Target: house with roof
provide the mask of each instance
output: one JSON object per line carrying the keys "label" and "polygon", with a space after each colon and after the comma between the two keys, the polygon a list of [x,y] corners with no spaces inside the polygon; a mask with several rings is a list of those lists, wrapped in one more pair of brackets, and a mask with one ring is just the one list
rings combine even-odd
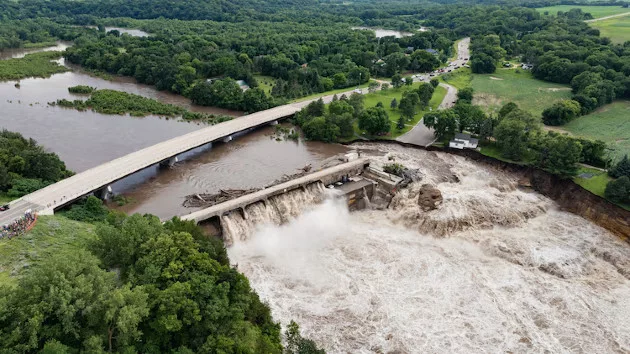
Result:
{"label": "house with roof", "polygon": [[478,146],[478,139],[472,138],[469,134],[459,133],[455,135],[454,139],[449,142],[449,148],[465,149],[463,148],[476,149]]}

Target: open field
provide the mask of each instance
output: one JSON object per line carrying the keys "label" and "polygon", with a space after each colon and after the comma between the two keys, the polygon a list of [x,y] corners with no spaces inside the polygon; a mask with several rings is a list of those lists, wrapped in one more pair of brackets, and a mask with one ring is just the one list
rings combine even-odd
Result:
{"label": "open field", "polygon": [[53,253],[66,252],[72,252],[79,248],[83,248],[87,241],[95,237],[93,225],[73,221],[60,216],[40,216],[34,228],[29,232],[16,238],[0,240],[0,284],[13,284],[16,280],[15,276],[23,269],[28,267],[43,257]]}
{"label": "open field", "polygon": [[264,90],[267,94],[270,94],[276,79],[270,76],[258,75],[254,75],[254,77],[258,83],[260,88]]}
{"label": "open field", "polygon": [[471,69],[467,68],[461,68],[449,73],[443,74],[438,77],[443,82],[453,86],[459,90],[463,89],[463,88],[471,86],[471,80],[472,74]]}
{"label": "open field", "polygon": [[[573,178],[574,182],[590,192],[603,198],[606,186],[606,185],[613,179],[606,174],[608,173],[595,169],[581,167],[579,171],[577,176]],[[630,205],[626,204],[611,202],[627,210],[630,210]],[[591,176],[588,178],[579,177],[582,176]]]}
{"label": "open field", "polygon": [[589,26],[599,29],[601,37],[609,37],[613,43],[618,43],[622,44],[626,41],[630,41],[630,16],[623,16],[590,23],[589,22]]}
{"label": "open field", "polygon": [[[404,86],[398,89],[389,89],[385,91],[378,91],[374,93],[366,94],[364,103],[366,108],[376,106],[377,102],[382,102],[392,124],[391,134],[380,138],[389,139],[395,138],[411,130],[429,110],[424,111],[420,111],[415,115],[413,120],[406,123],[404,130],[399,131],[396,127],[397,122],[400,117],[400,111],[397,109],[392,109],[390,106],[391,100],[395,98],[399,103],[404,92],[410,89],[408,86]],[[439,106],[446,94],[446,89],[438,85],[435,90],[431,100],[429,103],[429,107],[434,110]],[[417,83],[410,87],[415,89],[420,85]],[[360,134],[357,126],[357,133]]]}
{"label": "open field", "polygon": [[515,103],[521,108],[535,115],[540,116],[543,110],[559,100],[571,98],[570,87],[563,85],[541,81],[534,78],[530,72],[521,70],[511,69],[498,69],[494,74],[474,74],[472,77],[472,86],[474,90],[474,104],[485,107],[487,112],[496,113],[505,104],[511,101]]}
{"label": "open field", "polygon": [[623,8],[620,6],[593,6],[571,5],[559,5],[553,6],[539,8],[535,9],[541,13],[547,12],[551,15],[556,15],[558,11],[566,12],[570,10],[570,9],[579,8],[586,13],[590,13],[594,18],[598,18],[613,15],[630,12],[630,8]]}
{"label": "open field", "polygon": [[574,135],[588,138],[604,140],[613,150],[611,154],[616,159],[622,158],[624,154],[630,154],[630,101],[617,101],[602,107],[588,115],[580,117],[570,122],[559,128]]}

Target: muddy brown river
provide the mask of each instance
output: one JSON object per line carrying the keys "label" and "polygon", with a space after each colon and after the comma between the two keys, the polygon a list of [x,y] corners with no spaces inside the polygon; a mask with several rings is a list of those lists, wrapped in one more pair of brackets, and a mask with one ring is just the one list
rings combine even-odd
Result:
{"label": "muddy brown river", "polygon": [[[67,87],[85,85],[122,91],[156,99],[162,102],[179,105],[193,111],[241,116],[242,112],[194,105],[185,97],[157,90],[151,86],[139,84],[132,78],[115,77],[111,81],[91,76],[76,65],[67,65],[73,71],[54,75],[48,79],[34,78],[20,80],[20,88],[15,88],[15,81],[0,82],[0,128],[22,133],[25,137],[34,139],[50,151],[57,153],[71,170],[80,172],[132,152],[206,126],[153,116],[141,118],[126,116],[101,114],[89,111],[81,112],[71,109],[50,106],[46,103],[62,98],[79,100],[85,96],[68,93]],[[228,144],[217,144],[200,148],[182,157],[184,161],[169,169],[163,169],[153,166],[114,184],[114,193],[124,193],[132,202],[120,208],[128,212],[153,213],[165,219],[195,210],[181,206],[185,195],[196,193],[213,193],[222,188],[250,188],[265,185],[287,174],[296,173],[299,168],[311,163],[315,168],[322,160],[347,150],[343,147],[312,142],[276,141],[273,127],[267,127],[244,134]],[[37,50],[20,49],[0,53],[0,57],[5,59],[19,57]],[[49,50],[63,50],[71,43],[60,43]]]}

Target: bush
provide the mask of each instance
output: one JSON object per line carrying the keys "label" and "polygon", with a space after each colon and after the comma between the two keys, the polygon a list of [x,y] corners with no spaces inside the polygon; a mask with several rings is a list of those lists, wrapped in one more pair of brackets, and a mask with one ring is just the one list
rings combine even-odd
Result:
{"label": "bush", "polygon": [[619,178],[608,183],[605,190],[605,197],[613,201],[625,203],[630,202],[630,178],[626,176],[623,176]]}
{"label": "bush", "polygon": [[576,101],[572,100],[564,100],[554,104],[550,107],[546,108],[542,113],[542,119],[545,124],[555,126],[564,124],[570,121],[579,116],[581,112],[581,108],[580,104]]}
{"label": "bush", "polygon": [[28,178],[19,178],[12,181],[12,187],[8,190],[7,195],[13,198],[18,198],[36,191],[48,185],[40,179]]}
{"label": "bush", "polygon": [[405,169],[404,165],[397,163],[390,163],[392,164],[387,164],[383,166],[383,170],[388,173],[391,174],[401,177],[402,177],[403,170]]}
{"label": "bush", "polygon": [[612,168],[607,172],[610,176],[615,178],[619,178],[623,176],[630,177],[630,160],[627,155],[625,155],[622,160],[621,160]]}
{"label": "bush", "polygon": [[108,215],[108,210],[106,206],[104,206],[102,201],[96,197],[90,195],[88,198],[80,202],[73,205],[69,211],[65,212],[65,216],[70,219],[78,221],[87,222],[101,222],[105,221]]}
{"label": "bush", "polygon": [[70,93],[83,94],[89,94],[96,90],[96,88],[90,86],[84,85],[76,85],[78,86],[69,87],[68,90]]}

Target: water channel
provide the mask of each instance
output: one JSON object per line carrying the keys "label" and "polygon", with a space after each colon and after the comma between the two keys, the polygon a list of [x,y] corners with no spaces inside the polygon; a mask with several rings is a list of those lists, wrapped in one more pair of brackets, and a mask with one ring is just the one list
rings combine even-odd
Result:
{"label": "water channel", "polygon": [[[137,83],[133,78],[117,77],[107,80],[92,76],[76,65],[66,64],[72,71],[54,75],[48,79],[32,78],[20,80],[20,88],[15,88],[15,81],[0,82],[0,128],[22,133],[26,138],[33,138],[50,151],[57,153],[70,169],[77,172],[83,171],[129,153],[171,138],[182,135],[205,126],[152,116],[142,118],[101,114],[89,111],[83,112],[46,104],[59,99],[82,99],[81,95],[69,94],[67,87],[81,85],[118,90],[156,99],[162,102],[179,105],[193,111],[241,116],[243,112],[193,105],[187,98]],[[119,208],[127,212],[153,213],[165,219],[193,211],[181,206],[183,199],[188,194],[217,192],[222,188],[253,188],[267,184],[308,164],[316,168],[322,160],[347,150],[341,146],[301,141],[297,142],[281,139],[277,141],[272,127],[267,127],[242,135],[230,143],[203,147],[186,156],[187,160],[169,169],[159,169],[156,165],[116,183],[113,190],[117,193],[124,192],[131,202]],[[18,49],[0,53],[5,58],[16,58],[32,52],[32,50]],[[57,46],[45,48],[51,50],[64,50],[70,43],[59,42]]]}

